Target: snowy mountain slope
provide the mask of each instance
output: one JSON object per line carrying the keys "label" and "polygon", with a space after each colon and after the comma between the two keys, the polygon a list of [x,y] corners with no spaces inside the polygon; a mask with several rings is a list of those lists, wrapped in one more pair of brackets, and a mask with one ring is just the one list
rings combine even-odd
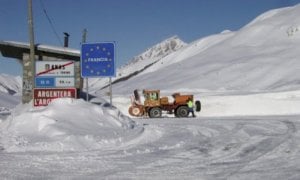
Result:
{"label": "snowy mountain slope", "polygon": [[[137,56],[136,56],[125,65],[117,69],[117,77],[112,79],[114,83],[115,82],[126,80],[138,74],[151,66],[159,61],[166,56],[173,53],[177,51],[183,47],[187,44],[181,40],[178,36],[174,36],[172,37],[167,39],[159,43],[148,49],[144,52]],[[89,80],[89,84],[91,88],[91,91],[100,89],[107,85],[109,83],[108,82],[107,78],[99,78],[97,79],[91,79]]]}
{"label": "snowy mountain slope", "polygon": [[[19,96],[13,96],[6,93],[0,92],[0,108],[2,107],[9,108],[13,108],[18,104],[21,102],[21,97]],[[2,112],[0,109],[0,113]]]}
{"label": "snowy mountain slope", "polygon": [[22,83],[21,77],[15,77],[10,75],[4,74],[0,74],[0,114],[5,114],[9,111],[8,110],[13,108],[18,104],[21,102],[21,97],[20,97],[22,89]]}
{"label": "snowy mountain slope", "polygon": [[146,70],[141,74],[132,78],[125,82],[116,84],[114,88],[115,93],[119,94],[130,93],[133,89],[140,88],[147,88],[168,90],[177,89],[201,90],[224,91],[262,91],[295,90],[300,89],[300,61],[298,60],[300,55],[299,47],[300,35],[300,18],[298,15],[300,12],[300,5],[297,6],[274,10],[264,13],[244,27],[235,32],[225,32],[198,40],[179,50],[167,56]]}
{"label": "snowy mountain slope", "polygon": [[135,57],[124,66],[127,66],[131,64],[136,64],[136,62],[146,61],[150,59],[156,59],[161,58],[175,51],[176,51],[186,45],[186,43],[181,40],[180,39],[178,36],[174,36],[172,37],[167,39],[161,42],[146,50],[146,51],[139,55]]}
{"label": "snowy mountain slope", "polygon": [[21,77],[17,76],[17,77],[5,74],[0,74],[0,92],[8,93],[8,94],[12,95],[16,94],[20,94],[22,90],[22,81]]}

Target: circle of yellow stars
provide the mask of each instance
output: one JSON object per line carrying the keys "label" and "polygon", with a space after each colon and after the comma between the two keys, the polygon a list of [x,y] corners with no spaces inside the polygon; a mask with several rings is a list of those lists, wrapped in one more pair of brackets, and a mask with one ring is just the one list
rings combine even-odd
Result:
{"label": "circle of yellow stars", "polygon": [[[106,69],[102,69],[102,71],[101,73],[101,69],[100,71],[96,71],[96,72],[88,65],[86,65],[85,67],[87,70],[88,68],[91,74],[92,74],[96,73],[94,74],[101,75],[99,74],[103,73],[105,74],[106,73]],[[105,52],[107,53],[105,54],[109,57],[108,60],[109,61],[111,62],[112,60],[112,58],[108,56],[111,56],[111,53],[107,51],[108,52],[106,52],[106,48],[104,47],[101,49],[101,47],[100,46],[96,46],[97,51],[98,50],[102,49],[101,50],[103,51],[101,52]],[[110,67],[111,69],[111,64],[108,64],[106,67],[109,69]],[[87,57],[91,54],[88,52],[85,54],[86,56]],[[93,52],[94,50],[94,48],[90,48],[90,52]],[[89,61],[86,59],[83,61],[86,63]]]}

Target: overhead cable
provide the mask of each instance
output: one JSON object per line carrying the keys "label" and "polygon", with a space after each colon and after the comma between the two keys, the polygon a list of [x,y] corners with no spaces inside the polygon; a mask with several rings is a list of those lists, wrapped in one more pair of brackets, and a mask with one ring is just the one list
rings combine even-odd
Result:
{"label": "overhead cable", "polygon": [[51,19],[48,14],[46,9],[42,0],[40,0],[40,3],[42,7],[44,13],[50,25],[52,30],[56,37],[59,42],[60,45],[63,46],[63,44],[56,30],[55,29],[54,25]]}

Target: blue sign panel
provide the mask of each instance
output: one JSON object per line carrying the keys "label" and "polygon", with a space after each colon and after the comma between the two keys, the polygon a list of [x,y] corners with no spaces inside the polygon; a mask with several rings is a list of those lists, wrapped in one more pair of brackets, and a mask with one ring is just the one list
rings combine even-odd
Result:
{"label": "blue sign panel", "polygon": [[115,76],[116,72],[115,71],[115,43],[113,42],[103,42],[105,43],[82,44],[81,49],[81,76],[84,77],[103,77],[101,76],[111,77]]}
{"label": "blue sign panel", "polygon": [[54,87],[55,85],[55,78],[53,77],[36,77],[35,80],[35,86],[38,87]]}

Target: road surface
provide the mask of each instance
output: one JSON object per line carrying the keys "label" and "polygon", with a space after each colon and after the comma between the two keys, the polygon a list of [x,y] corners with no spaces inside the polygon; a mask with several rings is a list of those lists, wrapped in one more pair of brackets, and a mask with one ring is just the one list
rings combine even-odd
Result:
{"label": "road surface", "polygon": [[110,148],[89,151],[71,152],[23,152],[7,153],[1,146],[1,138],[0,143],[0,177],[11,179],[64,179],[68,178],[81,179],[100,179],[104,178],[113,179],[300,179],[300,135],[298,131],[300,124],[300,116],[265,116],[263,117],[231,117],[209,118],[202,117],[181,119],[177,118],[145,119],[134,119],[139,125],[144,127],[143,131],[130,139]]}

